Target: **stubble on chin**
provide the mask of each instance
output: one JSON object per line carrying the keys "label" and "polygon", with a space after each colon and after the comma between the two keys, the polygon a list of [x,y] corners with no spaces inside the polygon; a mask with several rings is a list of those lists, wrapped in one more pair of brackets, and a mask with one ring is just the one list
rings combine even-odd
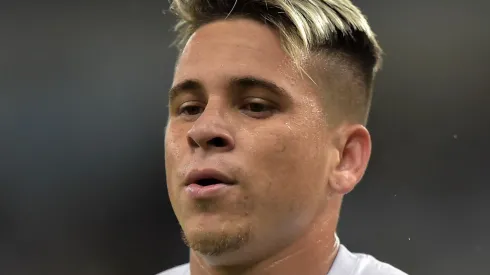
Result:
{"label": "stubble on chin", "polygon": [[234,225],[239,227],[233,230],[224,228],[220,231],[207,231],[203,228],[197,228],[190,232],[187,233],[183,230],[181,230],[181,237],[185,244],[191,249],[203,255],[210,256],[219,256],[223,254],[237,251],[249,242],[251,233],[249,228]]}

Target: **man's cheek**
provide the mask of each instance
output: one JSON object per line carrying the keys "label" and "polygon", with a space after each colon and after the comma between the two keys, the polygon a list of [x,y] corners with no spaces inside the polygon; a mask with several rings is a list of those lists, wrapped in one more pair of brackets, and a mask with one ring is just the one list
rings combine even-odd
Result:
{"label": "man's cheek", "polygon": [[184,152],[184,143],[174,136],[173,136],[166,138],[165,149],[165,153],[166,161],[168,161],[172,162],[178,160],[183,156]]}

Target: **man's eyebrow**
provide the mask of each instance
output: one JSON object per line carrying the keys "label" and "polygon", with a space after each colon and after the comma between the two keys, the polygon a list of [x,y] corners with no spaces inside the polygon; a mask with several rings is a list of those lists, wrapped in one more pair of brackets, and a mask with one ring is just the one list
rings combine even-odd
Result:
{"label": "man's eyebrow", "polygon": [[244,89],[256,87],[265,89],[277,95],[278,96],[283,97],[290,98],[289,93],[283,88],[278,85],[272,81],[264,79],[259,77],[251,76],[246,76],[242,77],[232,77],[230,81],[230,86],[233,87],[246,88]]}
{"label": "man's eyebrow", "polygon": [[184,92],[189,92],[201,90],[203,89],[203,85],[197,80],[193,79],[189,79],[181,82],[175,85],[170,89],[168,93],[169,97],[169,102],[171,102],[180,94]]}
{"label": "man's eyebrow", "polygon": [[[264,79],[259,77],[251,76],[245,76],[241,77],[231,77],[229,81],[228,87],[231,91],[234,88],[250,89],[256,87],[265,89],[273,93],[278,96],[287,98],[291,97],[287,91],[272,81]],[[169,91],[169,102],[171,102],[180,94],[184,92],[196,92],[200,90],[205,90],[201,82],[195,79],[189,79],[181,82],[173,86]]]}

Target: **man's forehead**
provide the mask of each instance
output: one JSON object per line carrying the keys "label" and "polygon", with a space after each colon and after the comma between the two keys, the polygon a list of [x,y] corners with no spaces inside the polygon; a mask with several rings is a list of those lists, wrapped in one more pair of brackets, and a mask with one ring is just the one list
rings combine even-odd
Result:
{"label": "man's forehead", "polygon": [[177,64],[176,69],[175,80],[192,77],[195,78],[211,73],[219,73],[225,71],[229,74],[236,75],[245,75],[256,74],[263,77],[268,76],[277,78],[280,74],[283,77],[291,77],[291,60],[281,47],[279,38],[275,31],[259,23],[245,19],[236,19],[211,23],[200,28],[191,38],[187,44]]}
{"label": "man's forehead", "polygon": [[218,20],[202,26],[195,32],[189,40],[189,43],[197,44],[205,42],[212,43],[220,43],[241,44],[249,48],[254,48],[259,49],[267,45],[272,49],[280,48],[280,41],[278,32],[270,27],[251,19],[237,18],[235,19]]}
{"label": "man's forehead", "polygon": [[272,29],[260,23],[247,19],[235,19],[231,20],[222,20],[207,24],[199,28],[191,37],[185,47],[179,62],[186,62],[188,58],[194,61],[197,59],[209,59],[210,56],[217,57],[213,54],[220,54],[219,57],[225,58],[227,53],[229,58],[240,59],[258,58],[263,60],[263,62],[280,62],[287,58],[287,56],[281,46],[278,34]]}

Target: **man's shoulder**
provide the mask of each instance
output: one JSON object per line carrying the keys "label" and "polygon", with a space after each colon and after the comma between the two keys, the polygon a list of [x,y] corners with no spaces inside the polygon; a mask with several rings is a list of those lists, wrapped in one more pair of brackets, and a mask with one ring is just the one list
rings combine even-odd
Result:
{"label": "man's shoulder", "polygon": [[379,260],[370,255],[364,254],[358,254],[359,260],[360,258],[358,269],[354,274],[359,275],[407,275],[406,273],[387,263]]}
{"label": "man's shoulder", "polygon": [[[330,271],[327,275],[347,275],[345,274],[354,275],[406,275],[408,274],[387,263],[381,261],[370,255],[361,253],[351,253],[345,246],[341,245],[339,251]],[[162,272],[156,275],[190,275],[190,268],[188,263],[186,264],[180,265]]]}
{"label": "man's shoulder", "polygon": [[190,271],[189,264],[183,264],[178,266],[177,266],[162,272],[156,275],[189,275],[190,273]]}
{"label": "man's shoulder", "polygon": [[367,254],[359,253],[353,253],[348,250],[343,246],[341,246],[338,254],[330,271],[327,275],[342,275],[346,274],[359,275],[407,275],[406,273],[387,263],[379,260],[372,256]]}

